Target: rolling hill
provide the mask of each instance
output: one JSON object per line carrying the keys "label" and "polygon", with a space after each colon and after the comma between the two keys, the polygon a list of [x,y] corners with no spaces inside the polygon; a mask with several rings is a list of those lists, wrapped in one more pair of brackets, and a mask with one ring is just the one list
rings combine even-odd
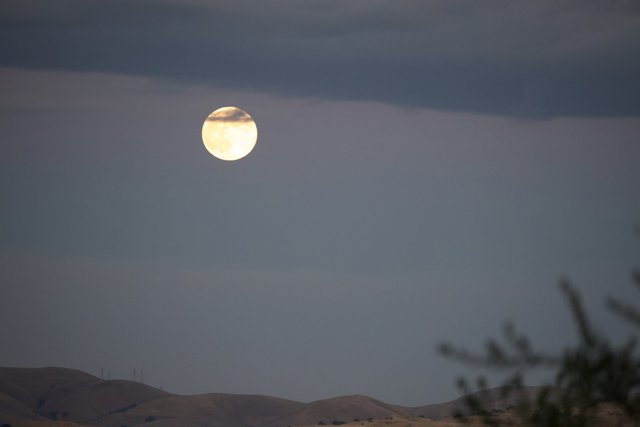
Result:
{"label": "rolling hill", "polygon": [[154,399],[169,396],[171,394],[137,382],[117,380],[106,381],[80,371],[63,368],[0,368],[0,392],[10,397],[30,409],[32,414],[45,419],[70,421],[82,424],[94,424],[98,420],[129,407]]}
{"label": "rolling hill", "polygon": [[[78,370],[52,368],[0,368],[0,425],[45,427],[51,425],[115,427],[144,425],[150,427],[278,427],[326,424],[357,421],[373,426],[377,420],[385,420],[385,424],[393,424],[402,420],[403,425],[431,425],[429,419],[436,420],[449,416],[454,408],[463,406],[461,399],[442,404],[407,407],[389,404],[363,395],[344,396],[306,403],[266,396],[225,394],[217,393],[184,396],[172,394],[137,382],[118,380],[104,380]],[[497,393],[484,396],[496,408],[505,408],[511,402],[499,400]]]}

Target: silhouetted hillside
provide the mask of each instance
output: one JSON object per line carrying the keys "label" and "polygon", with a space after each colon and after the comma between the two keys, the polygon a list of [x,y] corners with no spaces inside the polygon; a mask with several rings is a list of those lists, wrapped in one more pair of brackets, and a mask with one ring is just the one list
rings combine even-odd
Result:
{"label": "silhouetted hillside", "polygon": [[[415,416],[422,415],[430,419],[437,420],[451,416],[452,412],[458,410],[464,412],[467,408],[464,397],[459,398],[448,402],[437,404],[432,404],[411,408],[411,414]],[[470,394],[482,402],[483,406],[491,410],[504,410],[515,404],[517,397],[512,394],[506,397],[502,396],[500,388],[486,390],[477,392]],[[535,394],[539,391],[539,387],[526,387],[527,394],[533,398]]]}
{"label": "silhouetted hillside", "polygon": [[33,415],[54,420],[66,420],[84,424],[95,423],[98,419],[132,406],[154,399],[171,395],[171,394],[137,382],[118,380],[106,381],[80,371],[62,368],[0,368],[0,391],[30,409]]}
{"label": "silhouetted hillside", "polygon": [[208,426],[212,427],[225,426],[231,427],[238,426],[262,426],[267,425],[275,418],[303,407],[304,403],[297,402],[265,396],[221,394],[204,394],[189,396],[174,396],[156,399],[149,401],[123,413],[113,414],[96,422],[99,426],[110,427],[130,426],[144,423],[148,419],[153,418],[153,426]]}
{"label": "silhouetted hillside", "polygon": [[35,414],[32,409],[10,396],[4,393],[0,393],[0,422],[14,425],[31,421],[45,421],[46,419]]}
{"label": "silhouetted hillside", "polygon": [[[369,419],[391,421],[404,420],[405,425],[425,425],[426,420],[419,416],[436,420],[449,416],[452,410],[463,406],[461,399],[442,404],[410,407],[389,404],[366,396],[345,396],[305,403],[266,396],[225,394],[216,393],[187,396],[174,395],[137,382],[118,380],[102,380],[94,376],[76,370],[60,368],[0,368],[0,424],[7,423],[15,427],[23,425],[42,427],[57,421],[56,426],[62,426],[62,422],[75,423],[87,426],[114,427],[144,425],[156,427],[279,427],[341,423]],[[497,392],[485,392],[484,399],[493,407],[502,409],[509,405],[508,401],[500,400]]]}
{"label": "silhouetted hillside", "polygon": [[321,421],[330,425],[333,421],[341,421],[348,422],[354,419],[380,418],[409,415],[409,409],[404,407],[387,404],[367,396],[356,395],[352,396],[345,396],[311,402],[305,405],[297,411],[274,420],[269,425],[271,426],[317,424]]}

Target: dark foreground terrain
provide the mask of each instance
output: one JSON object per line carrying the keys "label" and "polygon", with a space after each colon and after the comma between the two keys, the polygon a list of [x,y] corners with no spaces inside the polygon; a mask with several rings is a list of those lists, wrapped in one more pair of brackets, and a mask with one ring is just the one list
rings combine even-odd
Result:
{"label": "dark foreground terrain", "polygon": [[[446,419],[454,409],[462,407],[461,399],[441,404],[407,407],[389,404],[366,396],[345,396],[306,403],[266,396],[225,394],[215,393],[185,396],[172,394],[138,382],[119,380],[104,380],[77,370],[50,367],[52,368],[0,368],[0,425],[23,426],[72,425],[115,427],[145,425],[152,427],[196,427],[279,427],[345,423],[413,426],[432,425],[444,426],[450,424]],[[510,403],[499,399],[495,395],[490,401],[493,408],[504,408]]]}

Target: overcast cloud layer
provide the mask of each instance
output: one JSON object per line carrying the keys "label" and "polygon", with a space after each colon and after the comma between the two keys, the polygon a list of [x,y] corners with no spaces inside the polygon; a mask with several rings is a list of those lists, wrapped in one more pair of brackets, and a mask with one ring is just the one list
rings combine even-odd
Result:
{"label": "overcast cloud layer", "polygon": [[431,1],[326,0],[322,1],[218,1],[214,2],[146,0],[129,1],[113,0],[6,0],[0,2],[0,65],[36,68],[110,72],[143,75],[269,92],[274,94],[344,100],[373,100],[402,106],[539,118],[559,116],[627,116],[640,114],[640,3],[633,1],[494,1],[472,2],[455,0]]}

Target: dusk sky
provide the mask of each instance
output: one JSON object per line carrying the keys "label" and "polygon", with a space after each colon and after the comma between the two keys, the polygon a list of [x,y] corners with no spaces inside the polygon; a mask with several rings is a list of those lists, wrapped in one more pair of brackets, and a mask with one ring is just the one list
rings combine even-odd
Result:
{"label": "dusk sky", "polygon": [[[179,394],[214,392],[264,394],[304,401],[357,393],[404,405],[435,403],[458,397],[454,379],[470,370],[437,355],[435,347],[442,339],[477,349],[510,318],[542,349],[559,349],[574,339],[574,328],[556,284],[561,276],[569,277],[584,297],[598,327],[616,341],[632,332],[601,307],[607,294],[640,303],[640,294],[631,286],[630,269],[640,265],[640,241],[633,233],[640,220],[640,2],[629,0],[576,1],[346,0],[0,0],[0,366],[63,366],[130,380],[133,369],[144,369],[146,383]],[[258,143],[248,156],[232,163],[216,159],[203,147],[201,125],[214,109],[235,105],[251,114],[258,127]]]}

